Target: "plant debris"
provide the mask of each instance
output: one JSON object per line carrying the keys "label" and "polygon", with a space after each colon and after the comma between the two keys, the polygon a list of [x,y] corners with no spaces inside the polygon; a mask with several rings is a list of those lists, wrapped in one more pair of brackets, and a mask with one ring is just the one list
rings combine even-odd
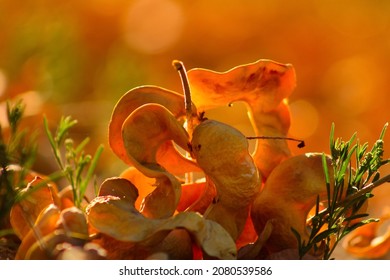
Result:
{"label": "plant debris", "polygon": [[[288,137],[290,122],[288,99],[296,85],[294,66],[266,60],[238,66],[225,72],[197,68],[186,71],[182,62],[174,60],[173,65],[182,78],[183,94],[155,86],[140,86],[129,91],[122,96],[113,109],[108,129],[109,144],[114,154],[129,167],[105,179],[91,201],[85,200],[85,193],[104,147],[99,147],[93,157],[84,153],[89,137],[77,145],[66,134],[77,122],[69,117],[62,118],[55,134],[51,133],[46,118],[43,123],[60,171],[46,176],[34,173],[24,157],[15,159],[10,156],[6,141],[2,140],[2,190],[9,191],[12,198],[9,206],[11,231],[20,240],[15,259],[297,259],[330,259],[335,248],[345,236],[347,251],[361,258],[377,258],[389,251],[388,232],[378,237],[375,232],[380,219],[368,218],[367,205],[373,189],[388,181],[390,175],[380,177],[379,169],[390,161],[383,158],[383,142],[386,126],[372,149],[368,152],[368,144],[355,143],[356,135],[346,142],[334,137],[334,125],[331,129],[329,154],[322,152],[293,155],[286,142],[298,140],[300,148],[305,141]],[[247,136],[228,124],[207,118],[208,110],[239,101],[245,102],[255,135]],[[11,133],[16,133],[21,116],[10,109]],[[15,181],[8,173],[12,166],[21,166],[23,181]],[[68,179],[69,186],[60,190],[54,182],[59,176]],[[249,139],[257,139],[255,151],[250,152],[248,143]]]}

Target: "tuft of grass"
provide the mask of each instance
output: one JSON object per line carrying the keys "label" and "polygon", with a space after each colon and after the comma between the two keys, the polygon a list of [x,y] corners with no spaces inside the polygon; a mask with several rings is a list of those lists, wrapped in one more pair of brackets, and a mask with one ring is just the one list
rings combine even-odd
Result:
{"label": "tuft of grass", "polygon": [[332,124],[330,135],[330,153],[334,177],[333,187],[331,182],[325,154],[323,154],[323,164],[324,174],[326,182],[327,194],[326,209],[319,211],[321,202],[318,196],[317,200],[315,214],[309,221],[310,231],[309,239],[305,242],[296,230],[292,229],[297,239],[300,259],[309,252],[315,255],[320,253],[323,259],[330,259],[332,254],[339,243],[345,236],[357,228],[370,223],[379,221],[378,219],[372,218],[368,218],[369,213],[361,213],[362,207],[368,199],[372,197],[372,190],[386,182],[390,182],[390,174],[381,178],[379,170],[383,166],[389,163],[390,159],[383,159],[384,149],[384,138],[388,124],[385,124],[379,137],[370,150],[368,150],[368,143],[360,144],[355,132],[348,141],[344,141],[340,138],[335,139],[335,126]]}
{"label": "tuft of grass", "polygon": [[99,159],[103,151],[103,145],[100,145],[93,156],[86,154],[84,150],[90,140],[89,136],[83,140],[77,145],[75,144],[73,139],[68,137],[70,129],[77,124],[77,120],[73,120],[70,116],[66,117],[62,117],[54,135],[51,133],[46,116],[44,119],[44,126],[46,134],[48,138],[56,161],[60,169],[68,181],[72,188],[74,201],[76,207],[81,208],[81,205],[84,198],[87,187],[94,174]]}
{"label": "tuft of grass", "polygon": [[[29,193],[20,194],[20,190],[24,189],[27,185],[26,179],[28,174],[32,171],[32,167],[35,161],[38,148],[35,133],[29,133],[27,129],[22,129],[20,126],[24,113],[25,107],[22,101],[19,101],[14,104],[7,102],[7,125],[3,128],[0,124],[0,237],[11,234],[9,222],[9,213],[13,204],[25,198]],[[50,143],[56,161],[60,170],[49,175],[39,184],[43,186],[48,183],[55,181],[62,177],[66,178],[72,187],[74,200],[75,205],[80,208],[86,192],[89,183],[94,176],[94,173],[103,150],[103,146],[100,145],[93,156],[86,154],[84,150],[90,139],[86,137],[80,144],[75,145],[74,140],[68,137],[70,129],[76,125],[78,122],[70,117],[62,117],[56,131],[53,135],[49,128],[48,121],[44,117],[44,125],[45,131]],[[34,191],[40,187],[37,185]]]}
{"label": "tuft of grass", "polygon": [[25,179],[35,161],[37,150],[37,146],[36,135],[29,133],[27,129],[21,129],[20,124],[24,113],[25,107],[21,100],[13,104],[7,101],[7,126],[0,126],[0,231],[0,237],[9,234],[8,226],[9,212],[16,199],[18,191],[26,185]]}

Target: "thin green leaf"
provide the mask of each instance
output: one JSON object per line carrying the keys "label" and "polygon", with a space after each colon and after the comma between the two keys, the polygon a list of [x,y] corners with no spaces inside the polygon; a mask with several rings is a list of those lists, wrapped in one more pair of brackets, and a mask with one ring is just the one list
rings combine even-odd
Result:
{"label": "thin green leaf", "polygon": [[35,187],[23,192],[24,193],[18,192],[15,198],[15,203],[17,203],[24,199],[32,193],[36,191],[50,183],[53,182],[57,181],[59,179],[64,177],[64,173],[61,171],[57,171],[47,176],[49,177],[44,178],[33,186]]}
{"label": "thin green leaf", "polygon": [[333,234],[334,234],[338,231],[337,227],[333,227],[335,228],[331,228],[326,230],[322,232],[315,236],[317,237],[313,238],[313,243],[317,243],[320,242]]}
{"label": "thin green leaf", "polygon": [[10,235],[15,235],[15,234],[14,230],[10,228],[11,229],[4,229],[0,230],[0,238]]}
{"label": "thin green leaf", "polygon": [[71,120],[73,119],[69,116],[65,118],[63,117],[61,118],[60,123],[58,127],[56,135],[55,140],[58,146],[62,145],[63,141],[69,130],[71,128],[75,125],[77,124],[77,120]]}
{"label": "thin green leaf", "polygon": [[372,219],[368,219],[354,224],[345,229],[344,235],[345,235],[362,226],[366,225],[370,223],[377,222],[379,222],[379,219],[370,218]]}
{"label": "thin green leaf", "polygon": [[82,194],[84,194],[86,190],[88,184],[92,177],[97,166],[98,161],[104,149],[103,145],[100,145],[97,149],[93,158],[91,162],[88,170],[86,175],[84,179],[81,183],[80,188]]}
{"label": "thin green leaf", "polygon": [[43,119],[44,123],[44,128],[49,141],[52,148],[52,149],[56,149],[56,145],[52,134],[49,127],[48,121],[45,115]]}
{"label": "thin green leaf", "polygon": [[383,140],[386,133],[387,127],[388,127],[388,123],[386,123],[383,128],[380,134],[380,135],[379,139],[382,140]]}
{"label": "thin green leaf", "polygon": [[363,214],[356,214],[352,216],[345,218],[344,222],[345,221],[346,222],[357,219],[363,218],[369,216],[369,214],[365,213]]}
{"label": "thin green leaf", "polygon": [[75,150],[74,149],[75,154],[79,154],[86,146],[90,141],[90,138],[88,137],[86,138],[77,146]]}
{"label": "thin green leaf", "polygon": [[322,163],[324,171],[326,186],[327,191],[328,205],[330,204],[331,200],[330,180],[328,167],[327,163],[327,159],[325,153],[323,153],[322,156]]}

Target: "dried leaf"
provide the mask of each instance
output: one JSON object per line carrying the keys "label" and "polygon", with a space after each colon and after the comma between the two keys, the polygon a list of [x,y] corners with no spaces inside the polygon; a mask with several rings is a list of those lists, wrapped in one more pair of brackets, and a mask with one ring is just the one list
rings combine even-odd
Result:
{"label": "dried leaf", "polygon": [[[188,73],[192,94],[193,100],[199,110],[206,110],[221,106],[225,106],[237,101],[244,101],[248,106],[248,113],[253,127],[257,136],[263,136],[286,137],[290,124],[290,119],[289,110],[285,100],[292,92],[295,87],[295,72],[291,64],[282,64],[268,60],[260,60],[253,63],[239,66],[231,69],[225,72],[216,72],[204,69],[191,69]],[[286,141],[264,140],[259,140],[253,156],[256,164],[261,172],[264,180],[269,175],[273,168],[283,160],[290,156],[290,152],[288,147]]]}

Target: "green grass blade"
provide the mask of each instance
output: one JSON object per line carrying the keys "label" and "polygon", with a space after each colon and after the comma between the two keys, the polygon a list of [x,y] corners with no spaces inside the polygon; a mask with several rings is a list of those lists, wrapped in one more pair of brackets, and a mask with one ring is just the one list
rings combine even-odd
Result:
{"label": "green grass blade", "polygon": [[94,156],[91,162],[87,172],[86,176],[80,185],[80,191],[81,197],[83,196],[86,190],[88,183],[91,179],[97,166],[99,159],[104,149],[103,145],[100,145],[96,151]]}

